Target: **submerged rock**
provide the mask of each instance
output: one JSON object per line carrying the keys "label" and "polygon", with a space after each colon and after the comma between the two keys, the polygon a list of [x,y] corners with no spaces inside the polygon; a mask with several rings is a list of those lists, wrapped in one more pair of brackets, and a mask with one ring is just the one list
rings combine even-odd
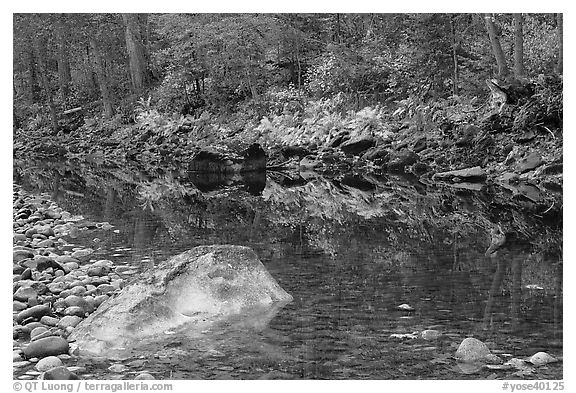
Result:
{"label": "submerged rock", "polygon": [[428,330],[425,330],[420,333],[420,337],[425,340],[435,340],[441,337],[442,335],[442,333],[440,331],[431,329],[426,329]]}
{"label": "submerged rock", "polygon": [[545,352],[538,352],[530,357],[528,360],[531,363],[535,366],[539,367],[553,362],[557,362],[559,360]]}
{"label": "submerged rock", "polygon": [[38,371],[42,372],[47,371],[54,368],[59,367],[63,365],[62,360],[55,356],[49,356],[44,358],[39,361],[38,362],[35,367]]}
{"label": "submerged rock", "polygon": [[463,340],[455,354],[455,358],[463,362],[493,363],[501,363],[501,360],[495,355],[493,355],[486,345],[481,341],[477,339],[469,337]]}
{"label": "submerged rock", "polygon": [[244,317],[249,324],[259,326],[265,325],[275,313],[279,307],[291,301],[292,297],[279,286],[250,248],[240,246],[219,245],[215,246],[200,246],[178,255],[164,262],[141,279],[125,287],[119,295],[106,301],[92,314],[77,326],[70,338],[77,341],[80,352],[106,354],[115,349],[121,350],[128,346],[136,346],[143,337],[161,334],[168,329],[178,327],[201,331],[209,324],[231,318]]}
{"label": "submerged rock", "polygon": [[74,373],[64,366],[59,366],[61,367],[56,367],[51,369],[47,371],[42,375],[41,379],[48,380],[79,380],[80,378]]}
{"label": "submerged rock", "polygon": [[397,305],[397,309],[404,311],[413,311],[416,309],[408,304],[402,304],[398,306]]}

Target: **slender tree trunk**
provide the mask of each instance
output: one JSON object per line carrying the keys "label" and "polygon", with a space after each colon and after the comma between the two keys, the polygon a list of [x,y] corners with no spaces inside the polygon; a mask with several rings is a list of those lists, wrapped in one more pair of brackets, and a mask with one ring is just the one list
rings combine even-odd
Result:
{"label": "slender tree trunk", "polygon": [[338,12],[336,15],[336,33],[335,31],[336,38],[336,42],[339,44],[341,44],[341,26],[340,15]]}
{"label": "slender tree trunk", "polygon": [[523,58],[523,16],[520,12],[513,15],[514,19],[514,74],[515,78],[519,79],[525,75],[525,72]]}
{"label": "slender tree trunk", "polygon": [[456,26],[455,15],[452,15],[451,18],[452,42],[452,46],[453,68],[453,95],[458,95],[459,72],[458,65],[457,48],[458,42],[456,30]]}
{"label": "slender tree trunk", "polygon": [[144,13],[142,14],[138,14],[138,21],[140,29],[140,34],[142,41],[144,56],[146,75],[146,82],[149,82],[151,75],[150,66],[149,68],[150,60],[150,48],[149,44],[150,40],[150,34],[148,14]]}
{"label": "slender tree trunk", "polygon": [[104,118],[111,118],[114,114],[113,103],[112,95],[108,78],[105,67],[104,61],[99,48],[98,44],[94,38],[90,37],[90,44],[93,54],[94,65],[96,69],[96,73],[98,78],[98,82],[102,98],[104,113]]}
{"label": "slender tree trunk", "polygon": [[27,66],[28,70],[27,75],[28,76],[27,81],[27,99],[30,104],[37,102],[37,87],[38,85],[36,72],[34,52],[34,43],[30,43],[31,48],[27,52]]}
{"label": "slender tree trunk", "polygon": [[559,13],[561,14],[557,14],[557,28],[559,43],[559,51],[557,67],[556,68],[558,73],[561,74],[563,73],[563,14]]}
{"label": "slender tree trunk", "polygon": [[249,69],[246,70],[246,75],[249,89],[252,97],[254,100],[258,100],[259,97],[258,94],[257,90],[252,81],[252,77]]}
{"label": "slender tree trunk", "polygon": [[144,44],[145,39],[142,35],[141,19],[144,19],[137,14],[121,14],[125,25],[125,38],[129,61],[129,70],[131,79],[132,87],[135,92],[138,92],[144,88],[148,82],[148,70],[146,56],[146,48]]}
{"label": "slender tree trunk", "polygon": [[57,16],[56,34],[58,47],[58,56],[57,61],[58,65],[59,91],[60,96],[63,101],[68,97],[69,85],[71,79],[70,65],[68,51],[68,44],[66,38],[69,35],[64,14]]}
{"label": "slender tree trunk", "polygon": [[508,75],[509,71],[506,62],[505,56],[501,46],[499,37],[498,30],[494,22],[492,14],[485,14],[484,17],[486,26],[490,39],[494,55],[497,63],[498,69],[498,76],[504,78]]}
{"label": "slender tree trunk", "polygon": [[299,37],[297,37],[296,40],[296,54],[297,70],[298,90],[300,91],[302,83],[301,84],[301,79],[302,73],[300,57],[299,52],[300,52],[299,43]]}
{"label": "slender tree trunk", "polygon": [[43,87],[47,99],[50,112],[53,132],[56,133],[58,132],[58,125],[56,107],[54,103],[53,96],[48,77],[45,60],[43,56],[42,46],[38,37],[34,37],[34,47]]}
{"label": "slender tree trunk", "polygon": [[94,60],[91,53],[89,40],[85,48],[85,57],[83,57],[83,68],[84,82],[90,90],[91,93],[98,88],[94,70]]}

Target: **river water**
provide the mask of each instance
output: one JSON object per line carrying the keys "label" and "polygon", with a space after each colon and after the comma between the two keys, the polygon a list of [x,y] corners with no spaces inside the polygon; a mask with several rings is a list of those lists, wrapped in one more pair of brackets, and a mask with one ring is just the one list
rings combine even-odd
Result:
{"label": "river water", "polygon": [[[491,379],[562,379],[562,361],[539,368],[530,374],[515,376],[514,371],[463,370],[452,357],[462,339],[473,336],[487,343],[495,355],[523,358],[542,350],[561,357],[563,346],[562,262],[559,253],[542,243],[526,241],[504,248],[493,258],[483,256],[489,242],[486,226],[494,217],[508,217],[511,213],[493,205],[490,193],[426,185],[408,176],[389,175],[376,177],[363,174],[268,173],[243,177],[203,177],[182,173],[146,174],[119,168],[98,169],[78,164],[39,162],[14,162],[14,181],[33,193],[47,193],[63,209],[96,222],[110,222],[114,229],[84,231],[69,242],[96,249],[94,257],[133,267],[132,279],[171,256],[200,244],[237,244],[252,247],[279,284],[294,297],[294,301],[281,309],[267,325],[256,327],[233,321],[197,335],[176,334],[146,345],[127,359],[82,358],[83,378],[128,379],[144,369],[159,379]],[[406,336],[429,328],[442,332],[440,339],[428,340]],[[121,362],[129,368],[118,375],[108,370],[108,366]],[[561,242],[561,230],[552,228],[547,232]],[[397,309],[400,304],[409,304],[414,311]]]}

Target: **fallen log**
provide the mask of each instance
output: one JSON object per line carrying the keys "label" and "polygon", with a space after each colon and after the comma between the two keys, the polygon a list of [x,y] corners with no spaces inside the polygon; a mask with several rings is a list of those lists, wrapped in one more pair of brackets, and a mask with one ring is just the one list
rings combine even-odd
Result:
{"label": "fallen log", "polygon": [[63,115],[68,115],[74,113],[75,113],[82,110],[84,108],[80,107],[76,107],[65,111],[60,114]]}

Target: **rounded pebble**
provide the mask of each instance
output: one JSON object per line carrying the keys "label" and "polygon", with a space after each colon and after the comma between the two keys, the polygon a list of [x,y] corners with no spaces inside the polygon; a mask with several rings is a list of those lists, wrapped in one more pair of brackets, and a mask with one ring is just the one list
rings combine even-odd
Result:
{"label": "rounded pebble", "polygon": [[45,325],[50,326],[52,327],[57,326],[59,319],[54,317],[48,316],[43,316],[39,321]]}
{"label": "rounded pebble", "polygon": [[27,319],[32,318],[36,320],[40,320],[40,318],[51,313],[50,307],[43,305],[37,305],[22,311],[14,318],[17,322],[21,322]]}
{"label": "rounded pebble", "polygon": [[78,376],[70,371],[64,366],[60,366],[49,370],[44,373],[41,379],[48,380],[78,380],[79,378]]}
{"label": "rounded pebble", "polygon": [[48,331],[48,329],[44,327],[35,327],[30,333],[30,338],[33,339],[43,333],[47,331]]}
{"label": "rounded pebble", "polygon": [[69,343],[64,338],[57,336],[51,336],[32,341],[29,345],[23,349],[23,353],[26,358],[43,358],[49,356],[53,356],[67,353],[69,348]]}
{"label": "rounded pebble", "polygon": [[56,367],[59,367],[63,365],[62,360],[55,356],[48,356],[38,361],[38,362],[35,366],[36,370],[40,371],[41,372],[47,371]]}
{"label": "rounded pebble", "polygon": [[70,289],[70,294],[73,295],[81,296],[85,294],[86,292],[86,288],[83,286],[78,285],[80,286],[75,286]]}
{"label": "rounded pebble", "polygon": [[23,310],[27,308],[28,306],[27,304],[19,301],[13,301],[13,311],[17,311],[18,312]]}
{"label": "rounded pebble", "polygon": [[116,288],[113,286],[109,284],[101,284],[97,286],[97,293],[100,294],[106,294],[115,291]]}
{"label": "rounded pebble", "polygon": [[69,315],[62,317],[59,322],[58,325],[59,328],[65,329],[69,327],[76,327],[82,320],[82,318],[78,316],[74,315]]}
{"label": "rounded pebble", "polygon": [[106,295],[99,295],[94,298],[95,307],[98,308],[102,303],[108,299],[108,296]]}
{"label": "rounded pebble", "polygon": [[73,316],[84,317],[86,316],[86,312],[82,307],[78,306],[69,306],[71,307],[67,307],[64,311],[64,315],[69,316]]}
{"label": "rounded pebble", "polygon": [[108,366],[108,370],[115,373],[121,373],[129,369],[128,368],[128,367],[122,364],[115,364],[109,367]]}

